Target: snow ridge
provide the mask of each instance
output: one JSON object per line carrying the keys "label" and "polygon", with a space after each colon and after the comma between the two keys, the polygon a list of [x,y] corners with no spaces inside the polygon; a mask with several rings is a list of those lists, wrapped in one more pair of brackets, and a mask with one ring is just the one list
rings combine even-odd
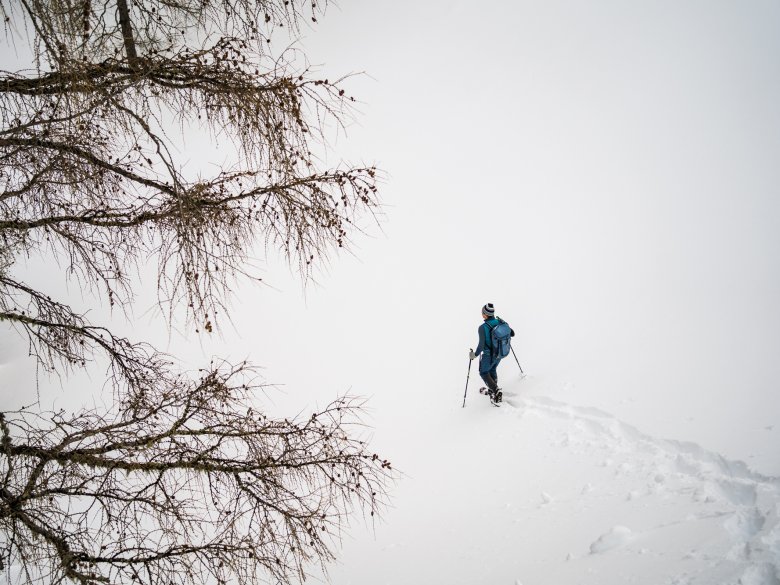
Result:
{"label": "snow ridge", "polygon": [[[543,396],[524,396],[505,391],[505,415],[518,417],[526,423],[537,419],[548,432],[549,445],[581,459],[590,459],[604,470],[609,485],[586,484],[569,502],[585,508],[596,507],[595,499],[612,499],[617,518],[623,510],[625,519],[601,530],[591,541],[586,555],[614,554],[670,557],[681,547],[689,549],[678,559],[678,568],[666,583],[686,584],[737,583],[744,585],[780,585],[780,479],[755,472],[742,461],[729,460],[694,443],[663,439],[651,436],[599,409],[572,405]],[[563,501],[544,491],[543,502]],[[569,560],[577,560],[577,554],[569,554]]]}

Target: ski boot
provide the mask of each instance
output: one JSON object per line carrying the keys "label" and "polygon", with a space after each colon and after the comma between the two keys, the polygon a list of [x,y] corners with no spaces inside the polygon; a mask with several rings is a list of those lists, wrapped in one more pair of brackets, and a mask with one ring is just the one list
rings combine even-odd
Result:
{"label": "ski boot", "polygon": [[487,393],[490,399],[491,403],[497,406],[502,402],[503,398],[503,394],[500,388],[498,388],[494,391],[489,389]]}

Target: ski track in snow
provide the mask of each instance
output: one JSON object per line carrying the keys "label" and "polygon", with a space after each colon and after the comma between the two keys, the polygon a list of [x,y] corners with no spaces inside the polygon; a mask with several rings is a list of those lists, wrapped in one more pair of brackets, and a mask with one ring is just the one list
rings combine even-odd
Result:
{"label": "ski track in snow", "polygon": [[504,404],[498,409],[474,391],[462,407],[462,387],[449,409],[442,409],[437,396],[426,397],[414,418],[398,418],[409,425],[414,440],[404,444],[408,452],[396,458],[405,473],[388,525],[354,536],[344,551],[343,564],[333,569],[334,585],[380,584],[385,585],[649,585],[780,585],[780,479],[757,472],[741,461],[729,459],[696,443],[666,439],[648,433],[601,409],[561,402],[542,380],[529,379],[504,386]]}
{"label": "ski track in snow", "polygon": [[[603,466],[613,468],[615,477],[639,478],[644,480],[625,494],[625,500],[634,501],[649,496],[686,498],[691,504],[680,518],[659,523],[653,528],[637,532],[626,526],[616,525],[610,530],[596,536],[590,546],[590,555],[600,555],[618,551],[646,555],[651,552],[644,543],[657,542],[664,540],[664,531],[699,522],[706,527],[706,535],[698,528],[698,538],[726,544],[725,548],[704,543],[696,549],[684,552],[685,558],[701,560],[698,571],[675,576],[668,584],[689,585],[702,583],[733,583],[737,585],[780,585],[780,478],[766,476],[751,470],[744,462],[729,460],[694,443],[663,439],[651,436],[599,409],[572,405],[539,395],[527,396],[507,390],[504,400],[508,413],[521,418],[532,417],[564,421],[549,439],[554,446],[567,449],[575,454],[604,454]],[[593,497],[596,488],[588,483],[581,491],[581,498]],[[553,502],[553,495],[541,493],[542,506]]]}

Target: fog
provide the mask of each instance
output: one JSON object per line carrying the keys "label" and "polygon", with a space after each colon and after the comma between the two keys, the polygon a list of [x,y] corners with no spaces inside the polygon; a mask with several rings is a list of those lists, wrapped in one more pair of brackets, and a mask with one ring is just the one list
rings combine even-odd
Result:
{"label": "fog", "polygon": [[[694,441],[767,473],[780,473],[780,359],[780,262],[778,241],[780,165],[780,5],[774,2],[504,2],[485,6],[461,2],[364,2],[341,0],[297,44],[325,77],[365,71],[346,83],[359,100],[356,122],[333,139],[330,161],[376,162],[385,172],[382,192],[386,205],[380,227],[365,220],[366,234],[354,234],[352,253],[334,257],[306,287],[273,255],[262,257],[265,286],[239,285],[233,304],[233,325],[197,340],[164,330],[143,291],[131,324],[134,333],[179,354],[191,368],[213,355],[252,359],[269,382],[283,385],[268,408],[302,410],[347,391],[371,396],[377,439],[390,457],[413,421],[416,404],[459,405],[482,304],[492,301],[517,332],[515,347],[524,370],[549,388],[550,394],[575,404],[601,407],[653,435]],[[2,405],[19,405],[35,392],[35,381],[19,386],[6,365]],[[54,383],[45,395],[59,404],[90,393]],[[204,146],[191,145],[192,165],[214,154]],[[4,335],[5,352],[21,364],[20,349]],[[41,263],[27,268],[45,280]]]}
{"label": "fog", "polygon": [[[365,71],[370,74],[352,81],[362,102],[359,120],[335,146],[346,158],[375,160],[386,172],[387,218],[373,239],[357,238],[356,258],[340,257],[304,296],[290,280],[277,295],[262,292],[240,306],[259,323],[295,323],[309,328],[309,353],[271,358],[270,368],[291,387],[348,387],[375,395],[376,407],[434,391],[442,401],[457,400],[465,372],[467,347],[475,345],[480,306],[490,300],[519,333],[515,344],[525,370],[545,378],[557,395],[575,403],[600,405],[655,434],[693,441],[776,474],[780,469],[780,440],[767,428],[779,422],[780,262],[778,257],[780,120],[780,42],[777,27],[780,6],[769,2],[501,3],[487,10],[465,3],[341,2],[301,44],[326,72]],[[274,312],[281,298],[288,309],[282,319]],[[446,352],[428,351],[428,343],[446,346]]]}

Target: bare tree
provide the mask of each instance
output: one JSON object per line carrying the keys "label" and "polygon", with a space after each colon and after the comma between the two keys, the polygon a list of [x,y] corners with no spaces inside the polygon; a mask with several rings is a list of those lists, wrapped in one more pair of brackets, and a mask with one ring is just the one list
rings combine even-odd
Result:
{"label": "bare tree", "polygon": [[381,503],[390,464],[367,452],[363,443],[345,432],[359,403],[341,399],[303,422],[273,421],[246,405],[247,385],[234,381],[241,368],[212,371],[193,383],[184,381],[132,397],[114,417],[86,411],[69,417],[61,412],[48,417],[0,417],[4,480],[0,486],[0,524],[4,533],[4,561],[21,564],[23,581],[55,583],[67,580],[79,583],[226,583],[232,578],[243,584],[266,580],[280,584],[305,576],[306,563],[333,559],[331,538],[338,533],[353,502],[366,502],[372,510]]}
{"label": "bare tree", "polygon": [[[345,398],[305,420],[272,421],[256,411],[252,397],[258,386],[247,364],[208,366],[196,380],[176,372],[169,358],[149,346],[121,337],[15,275],[15,258],[38,255],[57,259],[66,277],[123,310],[133,304],[137,272],[150,258],[156,260],[158,301],[171,320],[179,311],[196,330],[211,331],[226,312],[226,298],[257,244],[280,250],[307,278],[313,265],[347,243],[361,216],[374,217],[379,210],[374,167],[320,168],[318,154],[327,146],[323,129],[350,116],[350,101],[339,81],[316,79],[293,57],[271,55],[271,32],[291,28],[322,14],[317,2],[304,0],[0,0],[7,41],[29,46],[30,66],[0,73],[0,317],[27,337],[31,353],[48,371],[63,373],[106,359],[115,405],[103,412],[48,413],[29,408],[0,415],[0,564],[17,567],[21,583],[112,583],[285,582],[304,577],[309,562],[328,562],[348,511],[356,504],[371,515],[381,508],[392,473],[389,463],[370,452],[352,427],[360,422],[361,403]],[[188,133],[196,131],[231,141],[233,162],[211,177],[195,176],[181,161]]]}

